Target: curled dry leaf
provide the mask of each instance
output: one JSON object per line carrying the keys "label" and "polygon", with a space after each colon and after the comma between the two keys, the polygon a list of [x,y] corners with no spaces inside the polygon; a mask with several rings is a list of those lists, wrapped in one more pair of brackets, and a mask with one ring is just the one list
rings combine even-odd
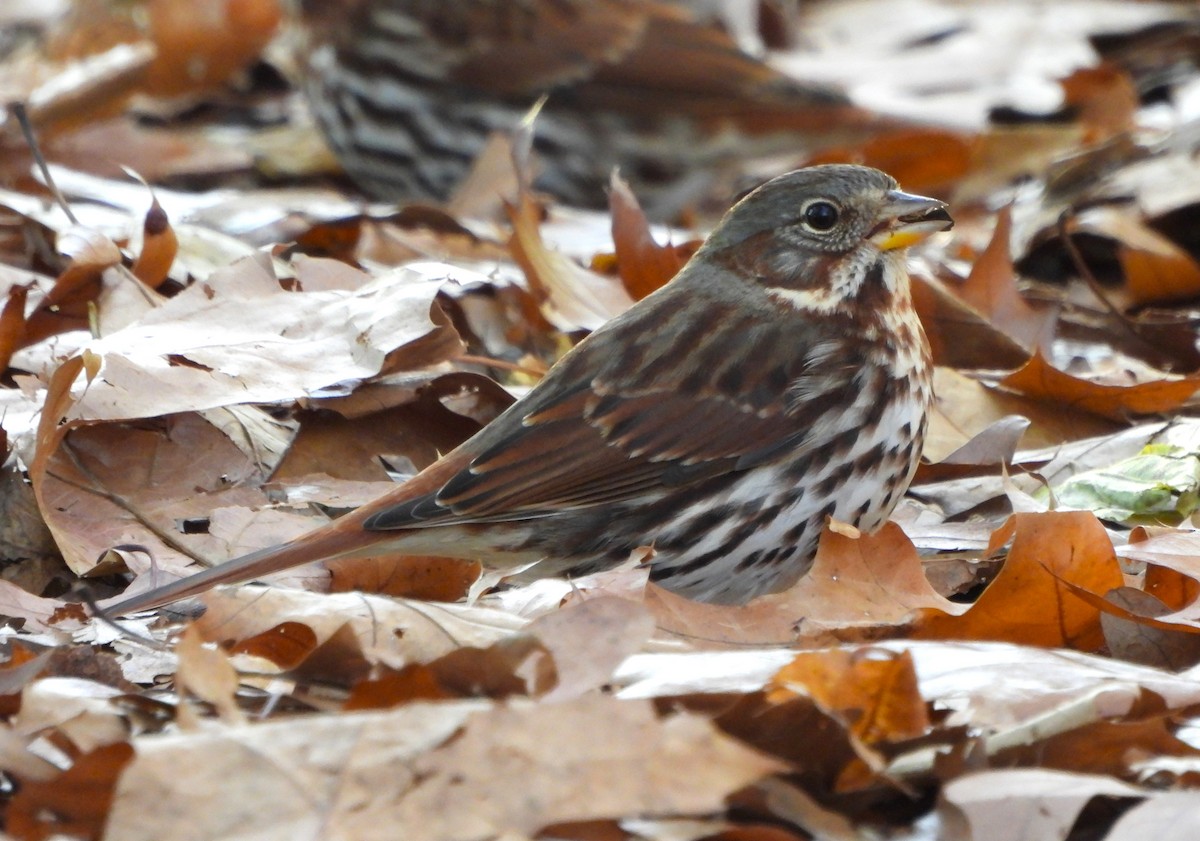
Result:
{"label": "curled dry leaf", "polygon": [[348,626],[356,637],[361,650],[370,660],[398,669],[410,663],[426,663],[460,647],[487,647],[523,628],[528,622],[505,612],[463,605],[430,603],[357,594],[324,595],[275,587],[248,586],[211,592],[202,597],[207,609],[196,624],[206,639],[235,644],[286,622],[305,624],[314,633],[319,647]]}
{"label": "curled dry leaf", "polygon": [[179,658],[176,680],[181,689],[214,706],[222,718],[233,725],[244,721],[244,717],[236,703],[235,698],[239,683],[238,675],[226,654],[218,648],[207,645],[200,629],[194,625],[189,625],[184,631],[175,650]]}
{"label": "curled dry leaf", "polygon": [[1037,309],[1026,301],[1017,288],[1010,243],[1012,223],[1010,206],[1006,206],[998,214],[995,228],[989,244],[975,262],[968,277],[958,290],[960,296],[983,315],[1000,331],[1016,340],[1021,346],[1031,351],[1048,346],[1053,337],[1055,317],[1054,311]]}
{"label": "curled dry leaf", "polygon": [[26,326],[25,309],[29,290],[33,284],[14,284],[9,289],[3,308],[0,312],[0,372],[7,371],[13,354],[21,345]]}
{"label": "curled dry leaf", "polygon": [[156,197],[146,214],[143,226],[142,247],[131,269],[133,275],[150,288],[158,289],[167,278],[169,271],[178,253],[179,245],[175,232],[165,211],[159,203]]}
{"label": "curled dry leaf", "polygon": [[613,238],[619,276],[632,299],[640,300],[672,279],[688,258],[677,248],[659,245],[651,234],[648,221],[629,185],[615,171],[611,179],[609,197]]}
{"label": "curled dry leaf", "polygon": [[631,306],[634,301],[617,279],[603,277],[582,267],[566,256],[548,247],[540,234],[541,207],[533,197],[528,169],[533,120],[541,106],[540,102],[525,119],[514,142],[520,187],[516,204],[505,206],[512,226],[512,234],[509,245],[513,258],[522,268],[547,320],[561,331],[593,330]]}
{"label": "curled dry leaf", "polygon": [[1117,421],[1126,421],[1131,415],[1164,413],[1179,409],[1200,387],[1200,376],[1191,376],[1174,379],[1163,379],[1129,385],[1111,385],[1094,382],[1068,374],[1054,367],[1041,353],[1037,351],[1024,367],[1001,380],[1000,385],[1026,395],[1051,402],[1057,406],[1067,406]]}

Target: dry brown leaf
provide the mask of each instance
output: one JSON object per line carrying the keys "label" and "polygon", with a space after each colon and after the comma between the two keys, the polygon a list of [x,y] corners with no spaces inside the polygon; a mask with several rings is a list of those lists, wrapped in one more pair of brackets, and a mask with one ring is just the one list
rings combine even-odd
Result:
{"label": "dry brown leaf", "polygon": [[36,841],[65,836],[81,839],[98,839],[110,836],[105,829],[119,776],[133,758],[135,750],[128,742],[121,742],[101,747],[77,758],[71,766],[54,780],[46,781],[24,780],[6,810],[6,829],[21,841]]}
{"label": "dry brown leaf", "polygon": [[1195,602],[1200,595],[1200,582],[1196,578],[1185,575],[1171,568],[1152,563],[1147,565],[1143,587],[1146,593],[1155,597],[1171,610],[1177,611]]}
{"label": "dry brown leaf", "polygon": [[890,173],[908,190],[919,193],[941,193],[949,189],[966,174],[971,164],[973,139],[965,135],[935,128],[906,128],[879,134],[853,149],[836,149],[824,152],[812,159],[808,163],[855,163],[874,167]]}
{"label": "dry brown leaf", "polygon": [[110,547],[126,545],[147,546],[156,563],[167,569],[182,569],[194,560],[182,548],[202,557],[221,559],[233,556],[230,545],[209,533],[186,534],[179,525],[185,521],[207,522],[214,508],[223,506],[260,507],[266,504],[266,495],[252,486],[258,474],[254,465],[225,435],[197,414],[185,414],[143,424],[113,423],[70,430],[62,444],[49,452],[38,488],[44,516],[68,565],[79,575],[92,571]]}
{"label": "dry brown leaf", "polygon": [[30,738],[38,734],[57,733],[67,739],[74,750],[84,752],[123,741],[128,736],[128,722],[125,711],[118,700],[123,690],[83,677],[43,677],[28,684],[22,689],[21,708],[12,721],[14,731]]}
{"label": "dry brown leaf", "polygon": [[1172,670],[1181,670],[1200,662],[1200,634],[1155,627],[1138,620],[1143,617],[1156,618],[1173,612],[1164,603],[1150,593],[1131,587],[1122,587],[1109,592],[1104,599],[1125,611],[1126,616],[1104,611],[1101,615],[1101,622],[1108,651],[1113,656],[1129,662],[1139,663]]}
{"label": "dry brown leaf", "polygon": [[573,602],[560,609],[535,618],[526,628],[526,632],[536,638],[553,657],[557,676],[557,683],[545,696],[544,700],[555,701],[578,697],[609,684],[616,668],[629,656],[635,653],[649,640],[655,629],[654,619],[644,605],[631,600],[612,596],[597,596]]}
{"label": "dry brown leaf", "polygon": [[1200,835],[1200,793],[1193,790],[1161,792],[1134,807],[1117,819],[1105,837],[1107,841],[1144,841],[1149,838],[1158,841],[1188,841]]}
{"label": "dry brown leaf", "polygon": [[1098,609],[1076,597],[1068,584],[1101,596],[1124,583],[1110,540],[1103,527],[1090,512],[1052,512],[1041,514],[1016,514],[993,535],[989,553],[1012,539],[1012,546],[999,574],[967,612],[953,616],[938,610],[924,609],[916,629],[916,637],[925,639],[1004,640],[1026,644],[1075,648],[1084,651],[1098,650],[1103,642]]}
{"label": "dry brown leaf", "polygon": [[473,583],[479,578],[482,568],[479,562],[462,559],[427,556],[374,556],[376,557],[330,560],[325,565],[331,575],[330,592],[362,592],[428,601],[455,602],[466,597]]}
{"label": "dry brown leaf", "polygon": [[338,628],[316,647],[306,659],[292,670],[291,675],[301,681],[312,681],[333,686],[350,687],[367,678],[376,667],[364,652],[363,647],[351,624],[347,623]]}
{"label": "dry brown leaf", "polygon": [[[1191,584],[1187,585],[1162,578],[1172,589],[1181,591],[1175,598],[1179,608],[1187,606],[1195,600],[1186,594],[1200,592],[1200,536],[1200,532],[1188,529],[1156,528],[1152,533],[1142,526],[1131,531],[1128,543],[1118,548],[1117,553],[1121,558],[1150,565],[1147,570],[1147,592],[1153,592],[1148,585],[1152,577],[1164,576],[1167,570],[1186,577]],[[1169,600],[1156,593],[1165,603]]]}
{"label": "dry brown leaf", "polygon": [[830,634],[838,639],[870,639],[899,632],[918,608],[936,608],[948,613],[960,609],[936,593],[926,579],[918,553],[899,527],[890,522],[875,534],[850,537],[827,528],[822,534],[812,569],[790,590],[756,599],[744,607],[718,606],[696,603],[654,586],[648,587],[646,601],[662,630],[701,643],[776,643],[803,640],[809,643],[827,641]]}
{"label": "dry brown leaf", "polygon": [[1054,368],[1038,351],[1024,367],[1001,380],[1000,385],[1029,396],[1052,402],[1056,405],[1081,410],[1117,421],[1125,422],[1132,415],[1169,412],[1177,409],[1200,388],[1200,376],[1192,376],[1175,379],[1164,379],[1129,385],[1111,385],[1094,382],[1071,375]]}
{"label": "dry brown leaf", "polygon": [[1021,346],[1029,350],[1048,347],[1053,335],[1055,317],[1053,312],[1035,308],[1027,302],[1017,289],[1010,244],[1012,222],[1011,207],[1007,206],[998,213],[995,229],[989,244],[976,260],[967,279],[958,289],[959,296],[981,313],[1002,332],[1016,340]]}
{"label": "dry brown leaf", "polygon": [[966,775],[950,781],[944,786],[940,808],[946,837],[986,839],[990,841],[1065,841],[1080,813],[1096,797],[1135,798],[1147,796],[1144,790],[1108,777],[1032,768],[989,770]]}
{"label": "dry brown leaf", "polygon": [[[418,701],[430,701],[447,700],[464,697],[458,693],[454,692],[443,686],[436,672],[427,665],[413,664],[396,671],[386,670],[359,681],[352,688],[342,708],[346,712],[392,708]],[[465,697],[487,697],[490,693],[468,693]],[[308,669],[305,676],[318,678],[322,676]]]}
{"label": "dry brown leaf", "polygon": [[6,299],[0,317],[0,372],[7,371],[13,354],[21,345],[25,332],[25,308],[29,290],[33,284],[13,284],[8,290]]}
{"label": "dry brown leaf", "polygon": [[508,246],[514,259],[524,272],[546,319],[561,331],[593,330],[630,307],[634,301],[618,280],[597,275],[544,243],[540,230],[542,209],[532,194],[530,153],[533,136],[533,121],[541,107],[540,101],[526,117],[514,137],[514,159],[520,186],[516,203],[504,206],[513,230]]}
{"label": "dry brown leaf", "polygon": [[88,330],[91,326],[89,322],[89,308],[101,294],[104,285],[103,279],[110,270],[118,272],[122,259],[121,252],[111,238],[100,231],[81,225],[75,225],[58,234],[56,248],[70,260],[32,313],[28,315],[21,345],[27,346],[54,335],[71,330]]}
{"label": "dry brown leaf", "polygon": [[927,335],[935,365],[955,368],[1009,370],[1019,367],[1028,359],[1029,352],[1013,338],[991,323],[940,280],[915,272],[911,274],[913,303]]}
{"label": "dry brown leaf", "polygon": [[[102,371],[85,391],[80,384],[73,417],[92,420],[154,417],[182,411],[196,411],[234,404],[293,400],[332,385],[378,375],[392,353],[454,330],[431,319],[431,307],[441,284],[404,268],[391,270],[352,292],[285,292],[266,263],[251,257],[219,271],[157,307],[135,323],[92,342],[88,350],[102,361]],[[455,354],[457,344],[444,346],[443,353]]]}
{"label": "dry brown leaf", "polygon": [[317,639],[310,627],[296,622],[284,622],[260,634],[237,642],[230,650],[230,655],[245,654],[270,661],[282,670],[291,670],[306,660],[317,649]]}
{"label": "dry brown leaf", "polygon": [[611,179],[609,197],[613,238],[619,275],[626,290],[636,302],[667,283],[681,269],[688,257],[676,247],[658,245],[651,234],[648,221],[629,185],[615,171]]}
{"label": "dry brown leaf", "polygon": [[533,637],[521,635],[500,640],[487,648],[460,647],[426,664],[413,664],[396,671],[385,669],[354,686],[344,706],[345,711],[392,707],[421,700],[483,697],[499,700],[516,696],[543,696],[555,685],[557,678],[554,662],[543,645]]}
{"label": "dry brown leaf", "polygon": [[[0,615],[23,621],[24,629],[30,631],[47,631],[52,629],[58,620],[64,620],[64,627],[81,623],[84,618],[81,610],[72,616],[67,609],[69,605],[61,600],[36,596],[5,580],[0,580]],[[70,605],[77,609],[79,605]]]}
{"label": "dry brown leaf", "polygon": [[921,697],[911,654],[867,647],[853,650],[836,649],[801,653],[776,675],[768,692],[768,700],[778,703],[795,694],[804,694],[813,699],[819,707],[839,720],[861,742],[868,745],[913,739],[926,734],[931,726],[925,700]]}
{"label": "dry brown leaf", "polygon": [[1110,64],[1101,64],[1096,66],[1079,68],[1061,82],[1065,98],[1065,105],[1076,112],[1075,116],[1085,129],[1083,140],[1085,144],[1099,144],[1113,137],[1133,130],[1136,126],[1135,116],[1140,104],[1138,92],[1132,79],[1121,69]]}
{"label": "dry brown leaf", "polygon": [[202,597],[208,610],[196,623],[205,639],[231,644],[260,634],[287,621],[309,626],[321,647],[348,627],[357,641],[357,648],[368,660],[398,669],[410,663],[426,663],[460,647],[485,648],[521,630],[528,621],[500,611],[464,605],[433,603],[349,593],[328,595],[274,587],[248,586],[211,592]]}
{"label": "dry brown leaf", "polygon": [[218,648],[207,645],[201,630],[194,624],[186,627],[175,649],[179,659],[175,680],[181,689],[214,706],[222,718],[230,725],[244,722],[244,717],[236,703],[235,697],[239,684],[238,674],[225,653]]}
{"label": "dry brown leaf", "polygon": [[975,435],[1004,418],[1018,415],[1029,419],[1030,425],[1021,438],[1025,448],[1053,447],[1084,438],[1111,434],[1119,428],[1116,424],[1089,413],[989,388],[978,381],[953,369],[939,366],[934,371],[935,400],[923,452],[926,459],[936,463],[969,442]]}
{"label": "dry brown leaf", "polygon": [[168,273],[178,253],[179,245],[175,232],[165,211],[155,197],[144,219],[142,247],[131,269],[132,274],[149,287],[157,290],[168,277]]}
{"label": "dry brown leaf", "polygon": [[302,728],[285,719],[253,726],[137,740],[137,757],[121,777],[107,832],[126,841],[167,838],[184,821],[195,838],[229,838],[270,832],[279,837],[344,837],[367,841],[403,836],[414,841],[466,841],[507,831],[531,835],[547,824],[651,814],[706,815],[723,808],[725,796],[780,768],[780,764],[739,744],[701,717],[685,713],[658,718],[649,703],[594,697],[557,704],[453,702],[411,704],[394,710],[308,717]]}
{"label": "dry brown leaf", "polygon": [[174,96],[221,84],[256,60],[272,37],[283,16],[282,6],[275,0],[237,0],[233,2],[196,4],[165,0],[150,0],[146,11],[151,39],[157,48],[156,59],[147,72],[145,89],[154,96]]}
{"label": "dry brown leaf", "polygon": [[1190,254],[1173,241],[1147,225],[1132,207],[1106,207],[1089,208],[1073,220],[1073,230],[1114,240],[1125,281],[1124,286],[1116,295],[1118,303],[1130,307],[1187,300],[1200,295],[1200,267]]}
{"label": "dry brown leaf", "polygon": [[1174,734],[1176,727],[1171,713],[1162,711],[1158,700],[1151,694],[1143,693],[1143,697],[1129,712],[1126,720],[1109,719],[1079,722],[1077,726],[1065,728],[1058,732],[1045,732],[1035,741],[999,752],[996,756],[997,764],[1003,766],[1037,764],[1048,768],[1110,775],[1120,778],[1129,778],[1135,775],[1137,766],[1149,756],[1185,758],[1193,762],[1200,760],[1200,751]]}

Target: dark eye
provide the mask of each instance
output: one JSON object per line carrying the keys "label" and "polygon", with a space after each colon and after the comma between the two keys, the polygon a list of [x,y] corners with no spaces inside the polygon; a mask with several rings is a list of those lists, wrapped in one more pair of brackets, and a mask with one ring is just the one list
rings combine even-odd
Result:
{"label": "dark eye", "polygon": [[804,222],[812,229],[819,232],[829,231],[837,224],[839,217],[839,212],[837,207],[827,201],[815,201],[805,208],[803,214]]}

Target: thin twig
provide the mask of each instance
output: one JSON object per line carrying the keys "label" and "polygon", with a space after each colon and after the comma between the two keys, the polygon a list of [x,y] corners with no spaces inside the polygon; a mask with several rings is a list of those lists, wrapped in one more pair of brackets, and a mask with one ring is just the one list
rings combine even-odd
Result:
{"label": "thin twig", "polygon": [[16,118],[35,161],[45,180],[45,185],[49,190],[72,224],[79,225],[78,220],[58,188],[52,177],[35,135],[24,102],[14,102],[7,106],[8,111]]}
{"label": "thin twig", "polygon": [[537,370],[515,363],[489,357],[469,354],[462,354],[454,358],[456,362],[486,366],[517,373],[523,374],[540,379],[545,376],[546,372]]}
{"label": "thin twig", "polygon": [[1162,353],[1161,349],[1139,331],[1137,323],[1121,312],[1119,308],[1110,301],[1099,282],[1084,260],[1069,234],[1069,224],[1074,218],[1074,209],[1069,207],[1060,214],[1056,227],[1061,241],[1077,272],[1089,287],[1092,292],[1116,320],[1119,325],[1140,344],[1158,354]]}

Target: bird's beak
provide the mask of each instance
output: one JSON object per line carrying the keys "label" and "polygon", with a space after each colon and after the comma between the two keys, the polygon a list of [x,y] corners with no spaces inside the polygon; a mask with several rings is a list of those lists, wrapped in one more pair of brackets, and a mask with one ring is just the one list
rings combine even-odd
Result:
{"label": "bird's beak", "polygon": [[870,239],[883,251],[905,248],[923,240],[934,233],[950,229],[954,224],[944,202],[930,198],[892,190],[888,195],[888,200],[880,212],[880,222]]}

